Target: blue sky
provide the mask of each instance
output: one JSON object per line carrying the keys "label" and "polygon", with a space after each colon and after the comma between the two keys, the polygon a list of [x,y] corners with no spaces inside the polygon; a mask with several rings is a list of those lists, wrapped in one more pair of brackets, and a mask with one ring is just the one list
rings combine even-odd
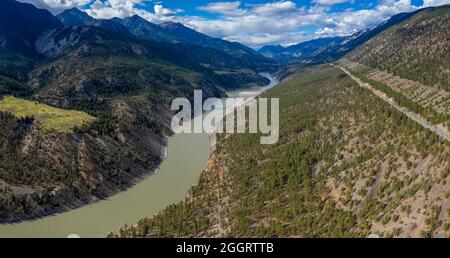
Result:
{"label": "blue sky", "polygon": [[[185,0],[167,0],[165,1],[159,1],[164,4],[164,6],[168,8],[175,9],[179,8],[184,10],[184,15],[197,15],[210,18],[216,18],[219,16],[214,14],[206,12],[201,9],[198,9],[199,6],[205,6],[209,4],[228,2],[223,0],[193,0],[189,1]],[[340,1],[321,1],[323,2],[338,3],[334,5],[329,4],[332,8],[331,7],[331,11],[338,12],[350,8],[357,10],[364,9],[370,9],[374,7],[378,2],[377,0],[370,0],[348,1]],[[278,1],[256,0],[241,0],[240,3],[241,8],[249,10],[254,5],[259,5]],[[291,2],[295,3],[297,7],[303,7],[308,8],[315,4],[313,1],[305,0],[292,0]],[[419,6],[423,4],[423,0],[413,0],[411,4]],[[227,1],[230,2],[237,2],[235,1]]]}
{"label": "blue sky", "polygon": [[373,27],[395,14],[402,12],[410,12],[422,7],[450,4],[450,0],[19,0],[32,3],[39,7],[48,9],[55,14],[69,8],[77,7],[85,11],[93,17],[106,19],[114,17],[122,18],[134,15],[138,15],[152,22],[157,23],[171,21],[183,23],[187,26],[212,36],[240,42],[255,48],[270,44],[290,45],[314,38],[349,35],[360,30]]}

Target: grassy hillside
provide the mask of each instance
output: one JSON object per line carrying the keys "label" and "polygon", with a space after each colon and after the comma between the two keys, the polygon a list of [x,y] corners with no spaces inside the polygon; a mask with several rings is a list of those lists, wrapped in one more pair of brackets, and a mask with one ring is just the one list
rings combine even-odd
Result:
{"label": "grassy hillside", "polygon": [[450,88],[450,20],[450,5],[431,8],[422,11],[407,20],[392,27],[384,31],[375,37],[363,44],[347,55],[347,58],[353,61],[361,63],[373,68],[387,71],[403,78],[414,80],[429,86],[437,86],[448,91]]}
{"label": "grassy hillside", "polygon": [[72,110],[67,110],[56,108],[36,102],[21,99],[10,96],[8,97],[4,97],[0,102],[0,111],[13,113],[17,117],[32,117],[40,123],[45,130],[54,130],[60,132],[70,132],[75,127],[80,127],[85,124],[94,121],[95,118],[83,112]]}
{"label": "grassy hillside", "polygon": [[450,226],[448,216],[450,211],[447,206],[450,189],[450,143],[440,140],[437,136],[421,127],[366,90],[359,87],[339,69],[326,65],[303,69],[266,93],[266,97],[280,97],[280,141],[274,145],[259,145],[260,135],[243,134],[219,135],[217,147],[197,185],[193,187],[185,200],[168,208],[151,218],[143,219],[135,226],[123,228],[111,236],[128,237],[185,237],[194,236],[271,237],[290,236],[313,237],[344,237],[355,236],[364,237],[373,232],[385,236],[448,236]]}

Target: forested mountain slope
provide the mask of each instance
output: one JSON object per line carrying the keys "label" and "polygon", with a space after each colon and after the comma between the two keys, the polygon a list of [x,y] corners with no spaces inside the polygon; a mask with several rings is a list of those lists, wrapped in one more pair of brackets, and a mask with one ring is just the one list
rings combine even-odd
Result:
{"label": "forested mountain slope", "polygon": [[172,34],[175,35],[183,40],[188,43],[214,49],[220,50],[236,58],[250,62],[254,64],[254,68],[263,67],[269,64],[269,65],[273,63],[272,59],[265,57],[254,50],[239,43],[235,42],[230,42],[222,39],[214,38],[189,28],[180,23],[168,22],[160,25]]}
{"label": "forested mountain slope", "polygon": [[429,86],[437,86],[450,92],[450,5],[425,9],[412,17],[384,31],[375,37],[360,46],[346,56],[350,60],[366,65],[372,68],[383,70],[406,79],[410,79]]}
{"label": "forested mountain slope", "polygon": [[334,46],[339,45],[349,37],[329,37],[327,38],[321,38],[303,42],[298,44],[286,47],[278,46],[265,46],[258,51],[264,55],[275,59],[282,62],[298,60],[304,60],[311,59],[316,57],[328,49]]}
{"label": "forested mountain slope", "polygon": [[61,22],[68,26],[78,25],[83,26],[87,25],[101,27],[101,21],[109,21],[120,25],[128,29],[131,34],[140,39],[150,41],[174,43],[185,43],[206,48],[218,50],[242,61],[251,62],[254,66],[261,65],[260,63],[272,64],[273,60],[266,58],[256,51],[237,42],[230,42],[222,39],[214,38],[189,28],[179,23],[167,22],[159,25],[150,22],[136,15],[122,19],[118,18],[114,18],[109,20],[102,20],[94,19],[84,12],[76,8],[66,10],[57,16]]}
{"label": "forested mountain slope", "polygon": [[327,65],[303,69],[263,95],[280,98],[280,140],[276,145],[260,145],[260,134],[247,134],[218,135],[218,145],[197,185],[193,187],[185,200],[150,218],[141,220],[137,225],[123,228],[110,236],[131,237],[189,237],[193,236],[272,237],[289,236],[312,237],[345,237],[352,236],[367,237],[371,232],[384,236],[449,236],[448,208],[450,185],[449,143],[440,139],[358,85],[340,70]]}
{"label": "forested mountain slope", "polygon": [[353,74],[383,92],[401,106],[421,117],[429,123],[439,127],[441,131],[450,133],[450,26],[450,5],[424,9],[405,21],[390,28],[360,46],[345,56],[339,63],[351,70]]}
{"label": "forested mountain slope", "polygon": [[47,11],[38,9],[32,5],[17,2],[13,0],[5,0],[0,2],[0,95],[10,93],[21,95],[27,94],[27,88],[24,83],[27,79],[27,74],[39,60],[39,56],[34,47],[34,43],[41,33],[47,30],[61,27],[62,25],[57,18]]}
{"label": "forested mountain slope", "polygon": [[137,39],[154,43],[157,42],[188,58],[189,60],[214,70],[226,87],[234,88],[257,85],[263,86],[269,83],[265,77],[259,76],[257,72],[266,71],[276,69],[276,65],[274,61],[263,56],[247,47],[240,44],[210,37],[188,28],[180,24],[174,24],[176,27],[167,27],[169,24],[158,25],[150,22],[136,15],[124,19],[116,18],[105,20],[92,18],[86,13],[76,8],[64,11],[57,16],[66,26],[94,26],[108,31]]}

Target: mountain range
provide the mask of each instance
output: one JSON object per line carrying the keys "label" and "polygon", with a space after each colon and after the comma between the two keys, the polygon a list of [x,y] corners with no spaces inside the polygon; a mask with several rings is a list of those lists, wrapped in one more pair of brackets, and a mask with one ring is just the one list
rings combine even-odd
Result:
{"label": "mountain range", "polygon": [[315,39],[287,47],[270,45],[262,47],[259,51],[262,54],[268,57],[284,62],[288,61],[309,63],[314,62],[316,63],[336,60],[343,56],[347,53],[374,37],[385,30],[413,16],[417,13],[429,9],[428,7],[414,12],[405,13],[401,13],[393,16],[389,19],[373,28],[360,31],[352,35],[344,37],[332,37]]}
{"label": "mountain range", "polygon": [[192,46],[202,47],[195,51],[184,51],[192,53],[193,56],[200,55],[204,48],[214,49],[221,52],[212,53],[212,60],[219,53],[226,53],[228,57],[223,56],[222,59],[233,59],[239,62],[243,66],[247,68],[257,68],[272,64],[274,61],[263,56],[256,51],[239,43],[226,41],[221,39],[211,37],[189,28],[179,23],[168,22],[158,25],[150,22],[136,15],[124,19],[116,18],[108,20],[101,20],[95,19],[78,9],[74,8],[63,12],[57,16],[64,25],[71,26],[75,25],[82,26],[94,26],[114,32],[127,35],[128,33],[132,34],[135,38],[142,40],[168,43],[181,44],[192,50]]}

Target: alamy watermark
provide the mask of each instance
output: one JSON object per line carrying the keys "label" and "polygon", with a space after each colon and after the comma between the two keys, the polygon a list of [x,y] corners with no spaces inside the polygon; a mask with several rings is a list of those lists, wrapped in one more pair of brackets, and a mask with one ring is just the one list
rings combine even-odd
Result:
{"label": "alamy watermark", "polygon": [[[215,133],[262,133],[260,144],[274,144],[278,142],[279,136],[279,98],[270,98],[270,110],[269,107],[269,99],[265,98],[259,98],[257,102],[254,98],[227,98],[223,99],[215,98],[209,98],[203,101],[203,95],[201,90],[194,90],[194,102],[192,106],[188,98],[177,98],[172,102],[171,109],[175,111],[179,111],[172,119],[171,128],[176,133],[206,133],[210,134]],[[194,117],[192,120],[192,113]]]}

